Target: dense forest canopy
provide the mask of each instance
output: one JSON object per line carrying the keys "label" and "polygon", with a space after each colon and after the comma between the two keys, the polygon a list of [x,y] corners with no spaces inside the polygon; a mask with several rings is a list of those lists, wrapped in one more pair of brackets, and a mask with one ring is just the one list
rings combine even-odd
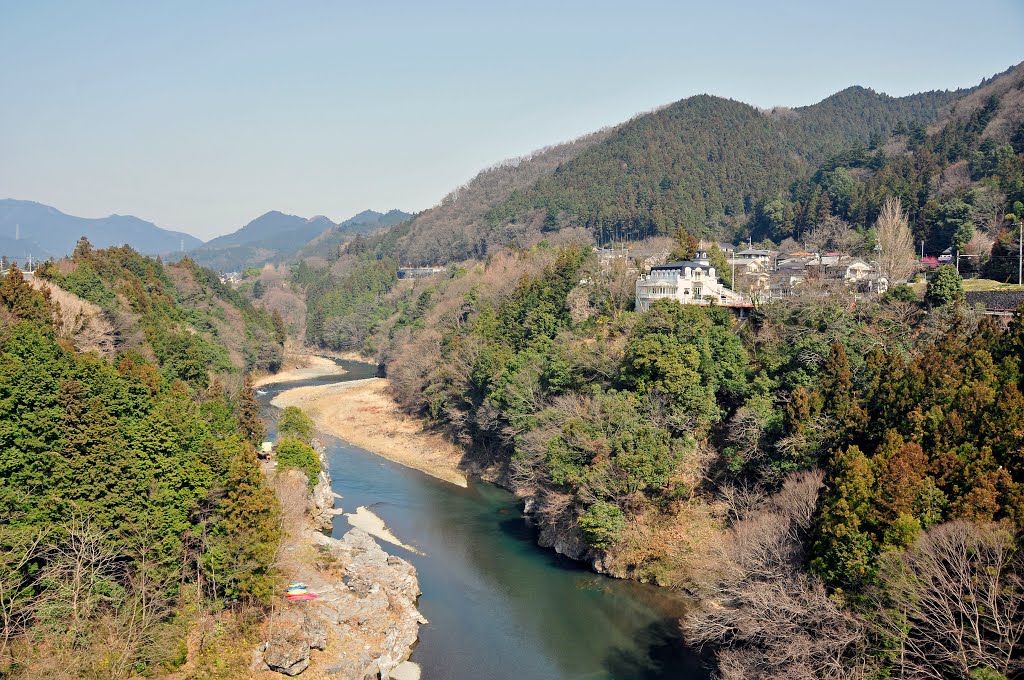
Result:
{"label": "dense forest canopy", "polygon": [[67,323],[70,294],[55,295],[49,284],[33,286],[12,266],[0,286],[0,673],[22,678],[58,658],[64,671],[79,676],[125,677],[131,673],[172,670],[183,662],[190,622],[198,613],[231,601],[259,608],[269,597],[275,581],[272,565],[279,536],[277,499],[265,484],[252,441],[244,438],[236,412],[247,397],[233,398],[207,376],[227,350],[198,335],[183,335],[184,325],[197,308],[180,305],[162,265],[123,248],[91,252],[83,242],[70,270],[61,274],[56,266],[46,276],[76,290],[111,315],[124,303],[141,321],[146,344],[120,347],[104,355],[74,349],[82,328]]}

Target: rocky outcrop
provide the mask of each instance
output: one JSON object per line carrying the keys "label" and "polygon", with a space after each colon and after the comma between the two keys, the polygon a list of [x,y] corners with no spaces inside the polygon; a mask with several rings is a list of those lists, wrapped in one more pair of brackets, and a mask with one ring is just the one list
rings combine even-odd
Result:
{"label": "rocky outcrop", "polygon": [[269,669],[290,676],[301,674],[310,664],[310,649],[325,650],[327,639],[326,628],[317,614],[297,608],[288,608],[281,614],[273,618],[270,623],[271,629],[263,656],[263,661]]}
{"label": "rocky outcrop", "polygon": [[571,506],[565,505],[554,511],[540,494],[525,498],[524,513],[529,521],[539,528],[537,542],[540,547],[549,548],[560,554],[577,561],[591,561],[593,551],[584,539]]}
{"label": "rocky outcrop", "polygon": [[539,546],[545,548],[551,548],[556,552],[577,561],[586,561],[591,551],[590,547],[585,541],[576,523],[568,520],[560,521],[562,517],[555,521],[539,524],[540,529],[537,540]]}
{"label": "rocky outcrop", "polygon": [[311,439],[310,444],[320,458],[321,468],[317,481],[311,493],[310,504],[310,515],[315,528],[322,531],[330,531],[333,525],[335,495],[331,483],[326,457],[326,447],[319,439]]}
{"label": "rocky outcrop", "polygon": [[327,650],[316,666],[323,672],[340,679],[389,678],[391,672],[409,657],[418,638],[419,625],[426,623],[416,606],[420,591],[415,568],[408,561],[385,553],[370,535],[359,529],[352,529],[339,540],[311,530],[306,538],[321,551],[321,563],[330,565],[328,571],[318,571],[304,578],[310,590],[318,594],[318,598],[310,602],[288,603],[284,612],[272,619],[268,643],[261,659],[271,669],[287,675],[297,675],[310,666],[310,649]]}
{"label": "rocky outcrop", "polygon": [[363,665],[363,652],[368,651],[372,664],[383,678],[408,658],[418,637],[419,625],[426,623],[416,606],[420,591],[415,569],[408,561],[385,553],[368,533],[352,528],[340,541],[317,533],[313,540],[338,560],[343,576],[342,587],[321,595],[316,604],[323,618],[328,622],[332,632],[344,643],[341,647],[354,651],[341,660],[341,664],[356,670],[372,670],[369,665]]}

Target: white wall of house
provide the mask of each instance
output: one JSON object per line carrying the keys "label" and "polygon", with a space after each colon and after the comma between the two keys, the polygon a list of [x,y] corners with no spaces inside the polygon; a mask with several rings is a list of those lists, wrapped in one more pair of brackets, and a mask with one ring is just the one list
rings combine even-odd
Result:
{"label": "white wall of house", "polygon": [[744,301],[741,296],[725,286],[719,281],[714,267],[706,266],[685,266],[680,268],[654,269],[648,274],[637,279],[635,311],[648,311],[653,303],[660,299],[670,299],[682,304],[693,304],[702,305],[735,303]]}

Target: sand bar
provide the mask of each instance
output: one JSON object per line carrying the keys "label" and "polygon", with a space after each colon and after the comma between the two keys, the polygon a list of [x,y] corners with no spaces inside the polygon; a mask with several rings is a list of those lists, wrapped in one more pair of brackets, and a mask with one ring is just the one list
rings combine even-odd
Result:
{"label": "sand bar", "polygon": [[275,374],[270,374],[257,378],[253,384],[257,387],[272,384],[312,379],[328,376],[345,374],[345,370],[335,362],[327,358],[313,355],[300,355],[294,357],[290,357],[285,366],[290,366]]}
{"label": "sand bar", "polygon": [[300,387],[284,391],[271,401],[277,407],[298,406],[313,419],[319,429],[378,455],[462,487],[467,485],[465,476],[458,467],[463,451],[439,434],[424,430],[421,421],[403,414],[389,395],[387,378],[371,378],[324,385]]}
{"label": "sand bar", "polygon": [[389,529],[381,518],[364,506],[358,506],[356,513],[344,513],[351,526],[358,528],[373,536],[416,554],[423,554],[414,548],[405,544]]}

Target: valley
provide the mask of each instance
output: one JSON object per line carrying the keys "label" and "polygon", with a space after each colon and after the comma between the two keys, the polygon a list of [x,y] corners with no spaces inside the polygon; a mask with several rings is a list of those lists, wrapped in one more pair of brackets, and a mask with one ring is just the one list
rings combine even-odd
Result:
{"label": "valley", "polygon": [[[181,171],[175,159],[118,172],[117,188],[166,215],[192,215],[209,231],[204,240],[133,216],[78,217],[30,200],[0,201],[0,678],[214,680],[239,678],[668,680],[945,678],[1003,680],[1024,676],[1024,245],[1024,63],[960,86],[893,96],[859,85],[800,91],[799,106],[757,106],[687,85],[669,102],[600,128],[575,108],[572,139],[488,166],[424,210],[359,210],[367,205],[404,205],[464,150],[442,137],[427,98],[459,121],[467,141],[499,110],[477,91],[502,89],[507,72],[464,83],[442,103],[403,74],[419,66],[376,26],[373,59],[353,59],[354,31],[241,50],[228,39],[212,63],[232,77],[204,85],[202,100],[252,84],[241,75],[249,62],[272,63],[251,80],[285,89],[307,87],[320,61],[339,79],[395,58],[387,75],[401,105],[380,110],[366,83],[298,102],[266,86],[243,106],[179,112],[186,130],[214,130],[203,149],[164,127],[190,154],[189,171],[158,191],[128,175]],[[304,137],[365,107],[380,119],[335,135]],[[524,114],[502,134],[547,129],[520,92]],[[207,215],[257,215],[267,205],[299,207],[211,228]],[[58,193],[87,205],[88,171]],[[453,82],[487,58],[446,60]],[[184,199],[176,192],[207,171],[219,179]],[[276,112],[258,143],[242,144],[265,111]],[[783,94],[802,78],[794,69],[774,76]],[[314,214],[320,204],[351,212],[341,221]],[[403,143],[421,150],[421,166],[398,151]],[[157,147],[163,134],[127,127]],[[191,63],[188,77],[203,80],[206,66]],[[30,187],[34,157],[21,157]]]}

